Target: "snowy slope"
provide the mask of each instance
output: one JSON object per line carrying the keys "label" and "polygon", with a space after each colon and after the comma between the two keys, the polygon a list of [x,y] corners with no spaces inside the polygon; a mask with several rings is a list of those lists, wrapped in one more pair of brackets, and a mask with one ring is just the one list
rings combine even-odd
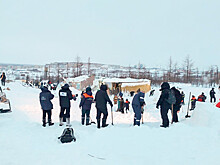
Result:
{"label": "snowy slope", "polygon": [[[219,164],[220,132],[220,109],[209,103],[209,96],[206,103],[197,103],[196,109],[194,110],[190,119],[185,119],[187,104],[179,112],[180,122],[172,125],[166,129],[159,127],[161,121],[159,111],[154,107],[160,93],[157,87],[154,96],[150,98],[147,93],[145,98],[147,104],[144,116],[144,120],[145,124],[138,127],[132,127],[133,117],[133,111],[125,115],[114,111],[114,121],[115,125],[99,130],[93,125],[87,127],[80,124],[81,112],[78,107],[80,99],[78,98],[76,102],[72,101],[71,116],[71,123],[75,131],[75,135],[77,139],[76,143],[66,144],[61,144],[57,139],[61,134],[65,127],[58,127],[59,113],[59,104],[58,97],[53,99],[54,108],[52,118],[55,123],[55,126],[43,128],[41,121],[42,114],[39,102],[39,96],[40,90],[28,87],[23,87],[19,82],[7,84],[12,90],[6,92],[7,96],[11,101],[13,112],[5,114],[0,114],[0,155],[1,165],[22,165],[26,164],[39,165],[43,165],[47,164],[58,165],[65,163],[65,165],[102,164],[112,165],[113,164],[144,164],[169,165],[178,164],[182,165],[195,164],[210,164],[215,165]],[[186,95],[186,104],[188,101],[189,92],[197,96],[203,91],[208,97],[209,88],[198,88],[179,84],[178,86],[183,89]],[[91,115],[92,119],[95,120],[96,111],[93,104]],[[111,123],[110,110],[109,112],[108,123]],[[125,99],[133,100],[125,95]],[[81,92],[74,90],[73,94]],[[218,91],[217,99],[220,95]]]}

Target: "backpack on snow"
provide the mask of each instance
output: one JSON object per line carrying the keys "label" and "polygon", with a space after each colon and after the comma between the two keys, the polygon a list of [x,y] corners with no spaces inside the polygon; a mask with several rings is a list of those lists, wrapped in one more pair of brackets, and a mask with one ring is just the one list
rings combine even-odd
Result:
{"label": "backpack on snow", "polygon": [[73,139],[75,143],[76,139],[74,136],[74,133],[73,128],[65,128],[62,135],[59,137],[57,138],[60,139],[61,143],[69,143],[73,141]]}
{"label": "backpack on snow", "polygon": [[167,103],[171,104],[171,105],[176,103],[176,101],[175,92],[173,90],[169,89],[168,94],[168,99],[166,99]]}

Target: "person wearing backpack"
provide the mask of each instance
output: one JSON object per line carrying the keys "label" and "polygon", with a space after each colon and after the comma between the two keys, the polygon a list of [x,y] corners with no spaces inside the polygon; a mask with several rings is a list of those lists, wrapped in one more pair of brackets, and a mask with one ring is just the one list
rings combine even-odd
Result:
{"label": "person wearing backpack", "polygon": [[52,95],[51,93],[48,89],[47,87],[43,87],[41,88],[42,92],[40,94],[39,99],[40,97],[40,101],[41,107],[43,111],[43,125],[41,126],[46,127],[46,115],[48,116],[48,120],[49,126],[51,126],[55,124],[53,123],[52,122],[51,117],[52,113],[53,105],[51,101],[54,97],[53,93]]}
{"label": "person wearing backpack", "polygon": [[163,82],[161,86],[161,90],[160,88],[161,93],[160,97],[156,105],[156,107],[158,110],[160,105],[160,110],[162,121],[162,125],[159,126],[161,127],[165,127],[163,128],[169,127],[169,121],[168,114],[168,110],[171,109],[171,104],[168,103],[167,100],[169,96],[170,90],[170,86],[168,82]]}
{"label": "person wearing backpack", "polygon": [[[76,97],[72,95],[72,91],[69,89],[69,85],[67,84],[66,84],[62,87],[61,88],[59,92],[59,96],[60,106],[61,108],[59,118],[60,116],[60,122],[59,126],[62,126],[63,124],[63,118],[66,117],[67,122],[66,126],[71,126],[70,123],[70,109],[71,105],[70,100],[74,99],[75,101],[76,99]],[[66,112],[65,114],[63,113]]]}
{"label": "person wearing backpack", "polygon": [[104,85],[102,84],[99,91],[98,90],[95,96],[95,100],[94,101],[96,102],[97,114],[96,118],[97,120],[97,127],[99,130],[100,126],[100,122],[101,116],[103,113],[102,123],[102,127],[106,127],[109,125],[107,124],[106,123],[107,118],[108,116],[107,103],[107,101],[110,105],[112,109],[113,105],[107,93],[107,89],[108,89],[107,85]]}
{"label": "person wearing backpack", "polygon": [[144,101],[145,93],[141,92],[139,88],[137,91],[137,93],[133,98],[132,103],[132,107],[135,114],[134,117],[134,125],[133,123],[134,127],[136,125],[140,126],[141,114],[142,111],[141,108],[144,104],[145,103]]}
{"label": "person wearing backpack", "polygon": [[178,115],[177,114],[180,110],[181,106],[182,96],[179,90],[174,87],[171,88],[171,89],[174,93],[175,94],[176,102],[177,103],[173,104],[173,122],[178,122]]}
{"label": "person wearing backpack", "polygon": [[81,122],[83,126],[85,122],[85,115],[86,117],[86,126],[90,125],[89,121],[90,119],[90,115],[91,105],[93,102],[93,98],[92,94],[91,89],[92,88],[88,87],[86,88],[86,92],[82,94],[82,96],[81,101],[79,107],[81,108],[82,106],[82,115]]}

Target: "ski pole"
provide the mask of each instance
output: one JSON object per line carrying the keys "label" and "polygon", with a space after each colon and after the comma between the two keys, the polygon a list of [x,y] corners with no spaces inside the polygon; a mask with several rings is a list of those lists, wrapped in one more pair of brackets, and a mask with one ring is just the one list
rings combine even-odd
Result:
{"label": "ski pole", "polygon": [[190,91],[189,98],[189,99],[187,111],[187,116],[186,114],[185,118],[188,118],[192,116],[189,116],[188,112],[189,114],[189,108],[191,95],[191,93]]}
{"label": "ski pole", "polygon": [[111,106],[111,115],[112,121],[112,125],[114,125],[113,122],[113,111]]}

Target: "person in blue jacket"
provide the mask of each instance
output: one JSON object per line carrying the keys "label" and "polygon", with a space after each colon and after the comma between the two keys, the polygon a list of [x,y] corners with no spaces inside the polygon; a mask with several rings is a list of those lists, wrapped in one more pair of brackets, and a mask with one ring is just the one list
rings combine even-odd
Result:
{"label": "person in blue jacket", "polygon": [[90,125],[89,120],[90,122],[90,115],[91,105],[93,102],[93,98],[92,94],[91,89],[92,88],[88,87],[86,88],[86,92],[82,94],[81,99],[80,106],[79,104],[80,109],[82,106],[82,115],[81,122],[83,126],[85,122],[85,115],[86,117],[86,126]]}
{"label": "person in blue jacket", "polygon": [[47,87],[43,87],[41,88],[42,92],[40,94],[39,99],[40,97],[40,101],[41,107],[43,111],[43,125],[41,126],[45,127],[46,125],[46,115],[48,116],[48,120],[49,126],[51,126],[55,124],[53,123],[52,122],[51,117],[52,113],[53,105],[51,101],[54,97],[53,93],[52,95],[51,93],[48,89]]}
{"label": "person in blue jacket", "polygon": [[141,92],[139,88],[136,95],[135,93],[135,95],[132,101],[132,107],[135,114],[134,117],[134,126],[136,125],[140,126],[141,114],[141,107],[144,103],[144,101],[145,93]]}

